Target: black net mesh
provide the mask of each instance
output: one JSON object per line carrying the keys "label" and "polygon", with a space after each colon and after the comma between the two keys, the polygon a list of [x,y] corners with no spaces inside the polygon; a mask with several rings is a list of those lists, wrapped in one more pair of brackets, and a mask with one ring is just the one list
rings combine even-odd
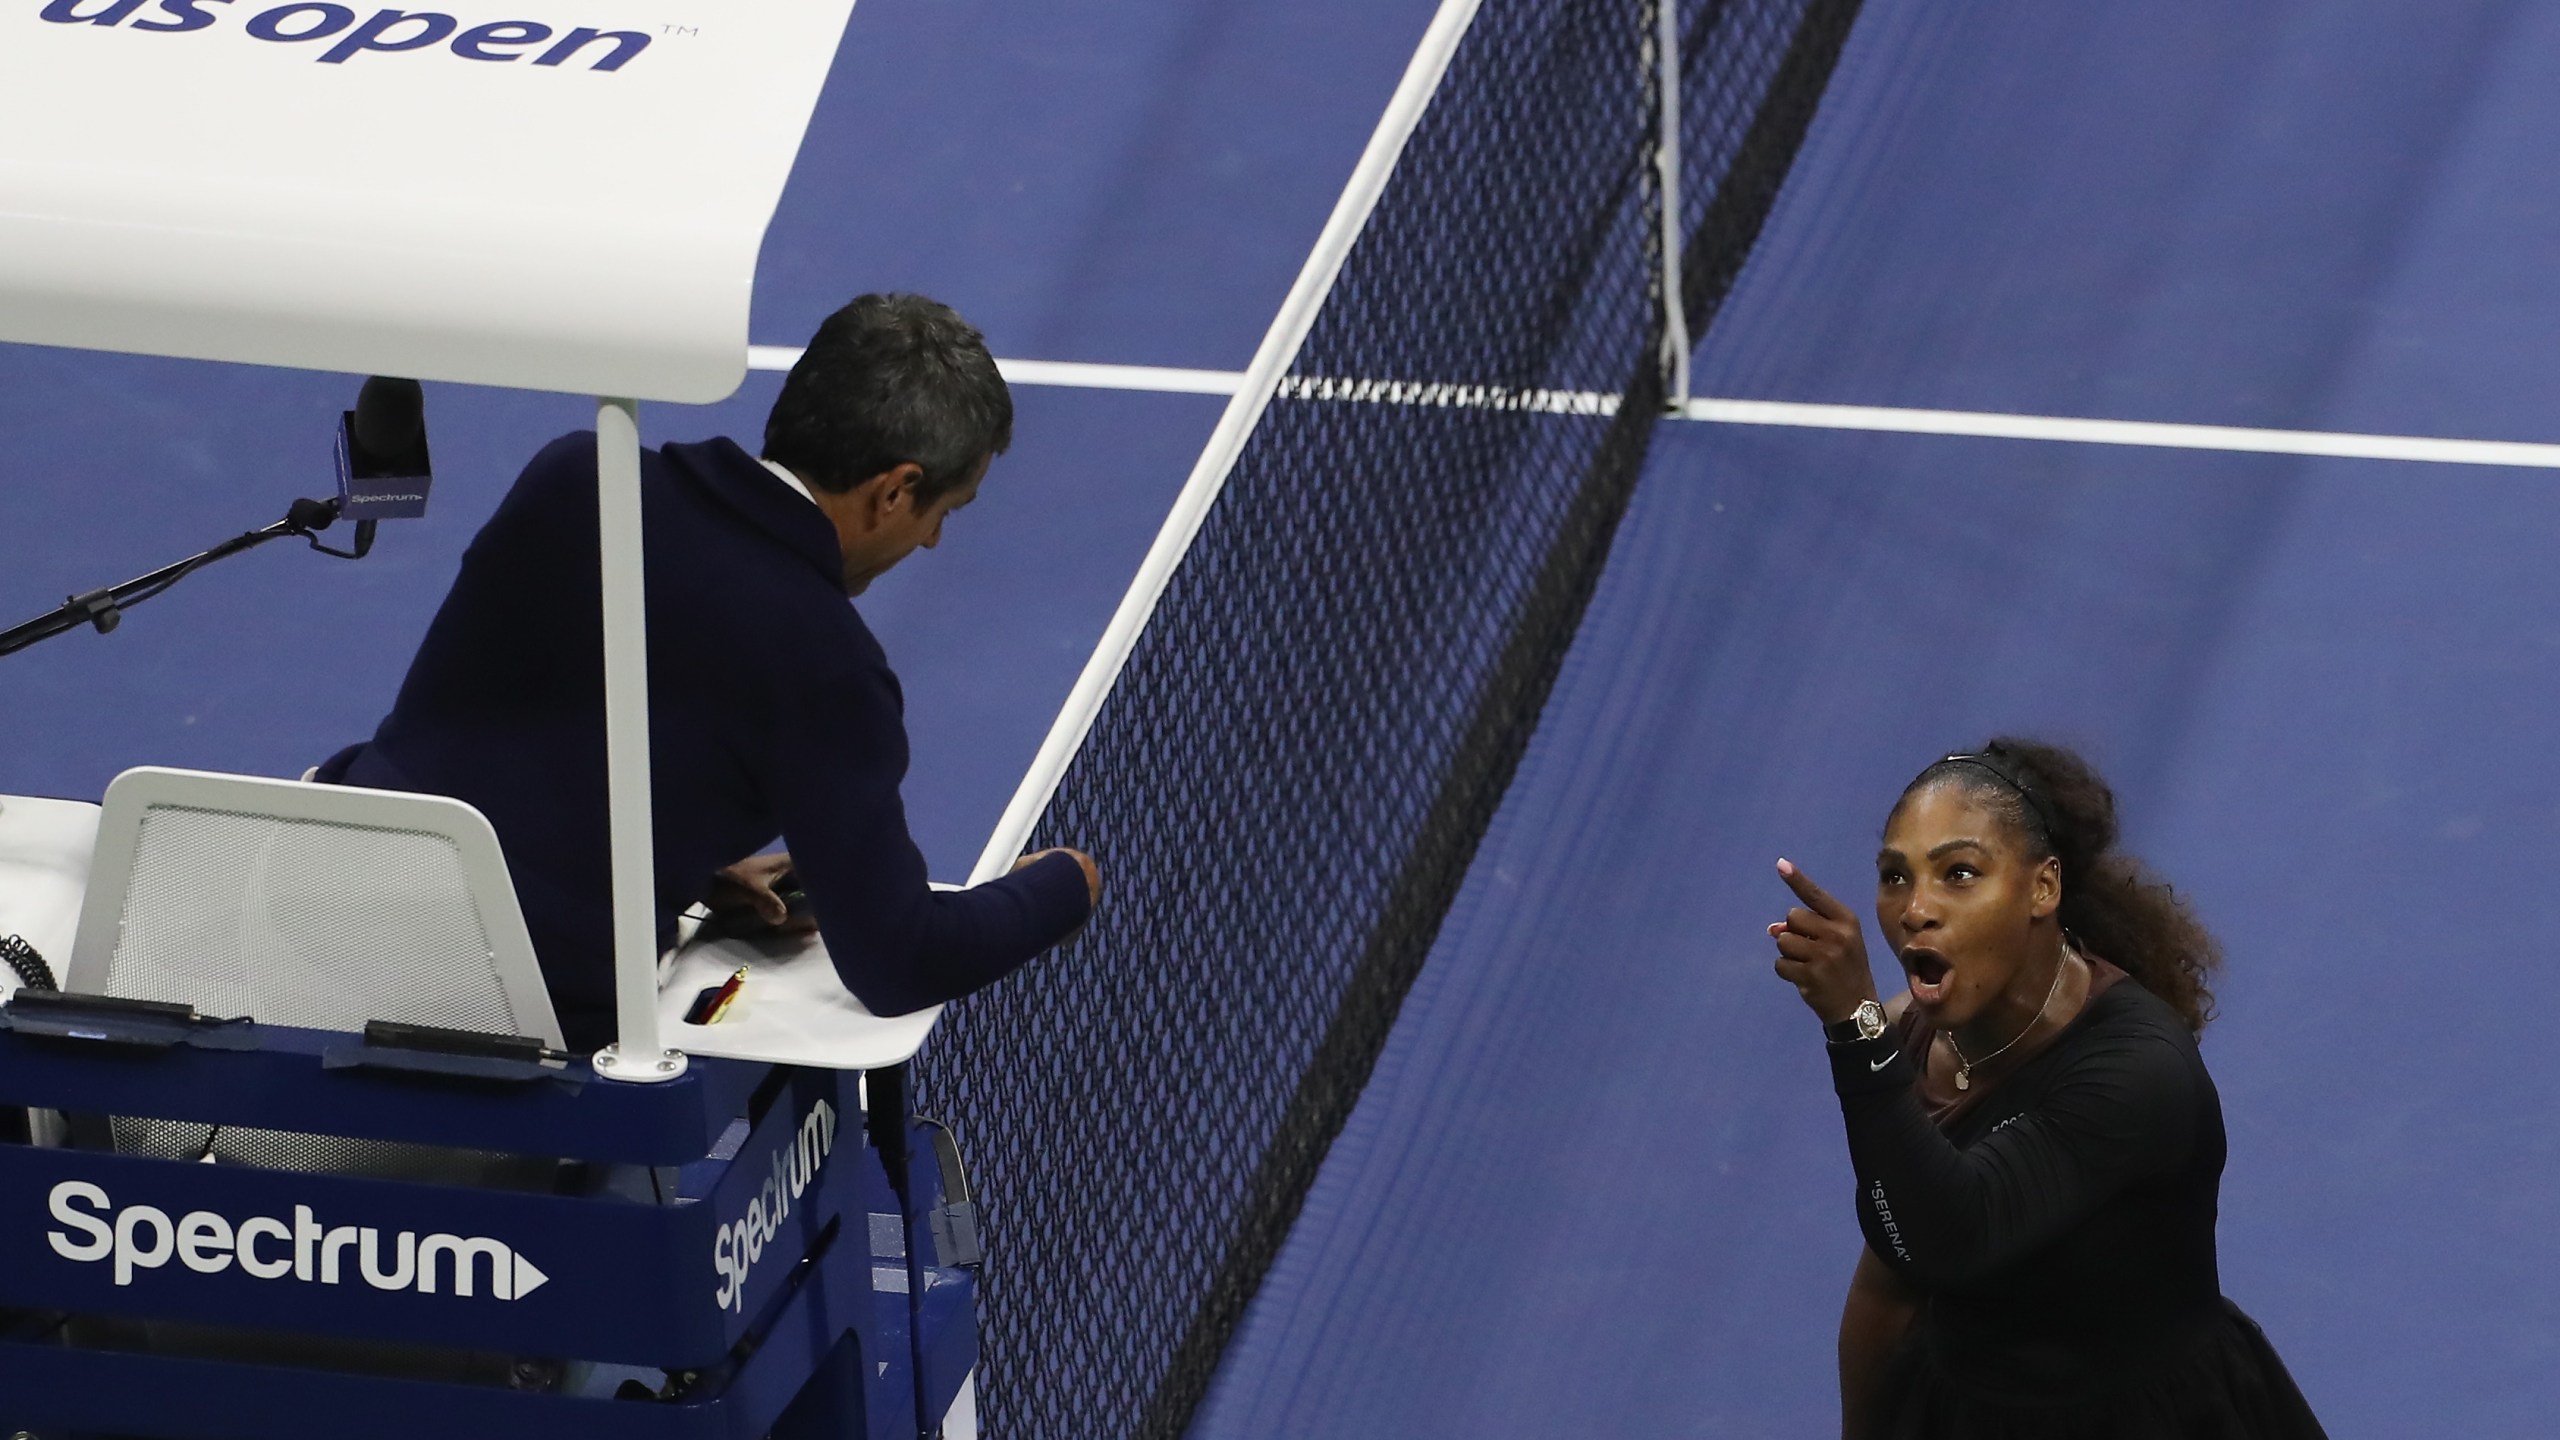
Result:
{"label": "black net mesh", "polygon": [[[989,1229],[981,1424],[997,1440],[1180,1435],[1362,1086],[1531,733],[1633,488],[1660,407],[1651,17],[1643,5],[1582,0],[1486,0],[1283,385],[1235,466],[1036,834],[1096,852],[1112,885],[1101,915],[1072,945],[948,1013],[917,1067],[920,1108],[952,1122],[969,1151]],[[1686,267],[1696,333],[1757,233],[1855,10],[1855,0],[1689,0],[1682,5],[1686,205],[1699,230]]]}

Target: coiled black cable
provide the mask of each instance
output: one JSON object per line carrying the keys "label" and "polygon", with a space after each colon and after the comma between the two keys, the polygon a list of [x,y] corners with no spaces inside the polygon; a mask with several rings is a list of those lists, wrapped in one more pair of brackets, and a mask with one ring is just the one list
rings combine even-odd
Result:
{"label": "coiled black cable", "polygon": [[0,957],[15,974],[21,988],[45,992],[56,992],[61,988],[44,958],[29,942],[19,935],[0,936]]}

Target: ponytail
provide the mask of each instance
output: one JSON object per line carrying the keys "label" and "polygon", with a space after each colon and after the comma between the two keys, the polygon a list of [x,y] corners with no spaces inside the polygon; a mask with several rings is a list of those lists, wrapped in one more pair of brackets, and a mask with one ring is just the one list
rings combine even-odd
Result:
{"label": "ponytail", "polygon": [[2050,855],[2061,862],[2063,896],[2058,917],[2063,929],[2081,949],[2117,965],[2172,1008],[2199,1034],[2214,1015],[2210,983],[2223,964],[2219,945],[2171,885],[2156,877],[2136,858],[2116,851],[2118,829],[2113,792],[2088,762],[2069,748],[2015,737],[1999,737],[1972,755],[1948,757],[1925,769],[1905,791],[1906,796],[1932,782],[1956,783],[2002,812],[2038,858]]}

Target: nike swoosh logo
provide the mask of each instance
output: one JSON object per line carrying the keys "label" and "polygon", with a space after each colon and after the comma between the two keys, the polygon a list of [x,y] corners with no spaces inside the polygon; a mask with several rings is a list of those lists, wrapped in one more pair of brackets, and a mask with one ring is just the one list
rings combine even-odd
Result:
{"label": "nike swoosh logo", "polygon": [[1899,1052],[1895,1052],[1888,1055],[1881,1060],[1871,1063],[1870,1068],[1871,1073],[1879,1072],[1899,1056]]}

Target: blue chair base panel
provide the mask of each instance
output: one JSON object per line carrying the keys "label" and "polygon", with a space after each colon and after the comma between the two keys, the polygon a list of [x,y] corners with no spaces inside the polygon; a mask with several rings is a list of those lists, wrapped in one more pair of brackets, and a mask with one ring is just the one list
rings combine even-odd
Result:
{"label": "blue chair base panel", "polygon": [[115,1051],[0,1032],[0,1104],[441,1144],[563,1158],[566,1193],[542,1193],[0,1143],[0,1432],[287,1440],[428,1436],[733,1440],[929,1436],[977,1360],[974,1258],[937,1240],[945,1200],[927,1132],[901,1116],[865,1123],[857,1074],[700,1061],[681,1080],[651,1087],[600,1082],[584,1069],[470,1085],[345,1064],[341,1037],[255,1027],[226,1037],[224,1050]]}

